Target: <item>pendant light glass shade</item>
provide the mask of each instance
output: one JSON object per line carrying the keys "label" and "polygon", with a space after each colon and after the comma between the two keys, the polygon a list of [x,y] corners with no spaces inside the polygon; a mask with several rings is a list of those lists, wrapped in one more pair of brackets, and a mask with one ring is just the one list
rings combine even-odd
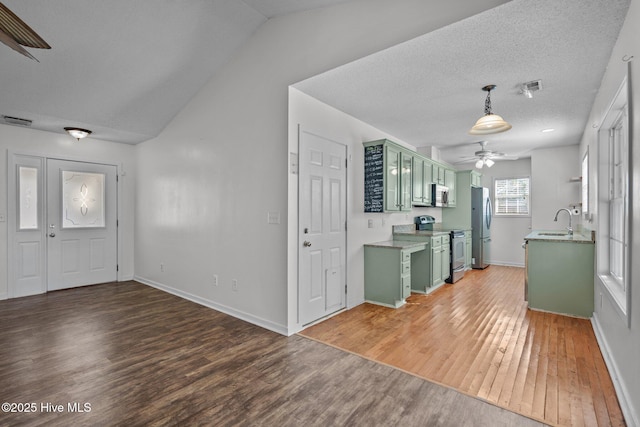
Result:
{"label": "pendant light glass shade", "polygon": [[483,135],[503,132],[512,128],[513,127],[500,116],[492,113],[491,105],[490,92],[497,86],[493,85],[487,85],[481,89],[487,92],[487,96],[485,102],[485,115],[478,119],[474,126],[470,129],[468,133],[474,135]]}
{"label": "pendant light glass shade", "polygon": [[474,126],[469,130],[469,134],[476,135],[483,135],[503,132],[508,130],[513,127],[507,122],[499,115],[495,114],[489,114],[479,118]]}

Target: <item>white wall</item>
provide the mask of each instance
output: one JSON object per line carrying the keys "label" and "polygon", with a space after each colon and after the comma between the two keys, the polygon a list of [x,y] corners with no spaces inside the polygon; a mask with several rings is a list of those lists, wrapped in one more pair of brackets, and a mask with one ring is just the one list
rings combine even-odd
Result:
{"label": "white wall", "polygon": [[[631,76],[632,86],[632,101],[634,108],[632,115],[633,145],[635,149],[631,178],[634,186],[632,199],[635,205],[629,220],[632,225],[630,246],[633,252],[630,264],[631,304],[631,319],[629,323],[617,310],[613,301],[597,274],[595,278],[595,310],[593,322],[601,348],[606,358],[608,367],[617,389],[621,404],[628,426],[640,426],[640,364],[638,358],[640,354],[640,263],[637,262],[640,257],[640,198],[638,197],[640,186],[640,65],[640,40],[637,29],[640,25],[640,0],[632,0],[625,22],[613,51],[588,121],[585,130],[578,154],[573,162],[579,167],[582,157],[588,148],[590,156],[589,168],[590,200],[594,215],[592,222],[585,222],[585,228],[596,229],[598,221],[596,184],[598,180],[597,138],[598,132],[597,126],[601,124],[627,71],[626,63],[622,61],[623,57],[634,56],[633,71]],[[596,245],[607,244],[606,241],[596,241]]]}
{"label": "white wall", "polygon": [[[347,282],[348,286],[347,303],[348,308],[364,303],[364,244],[392,239],[392,225],[413,223],[414,216],[425,214],[434,216],[439,223],[442,219],[442,208],[415,208],[409,213],[364,213],[364,151],[362,142],[387,138],[413,150],[414,147],[402,141],[315,99],[294,88],[290,88],[289,97],[289,131],[290,151],[298,154],[298,126],[305,130],[348,146],[347,207],[348,234],[347,241]],[[293,330],[301,328],[297,320],[297,307],[298,289],[297,285],[298,265],[297,251],[289,255],[289,328]],[[289,173],[289,244],[297,247],[298,233],[297,223],[298,175]],[[370,218],[373,222],[373,228],[367,228]]]}
{"label": "white wall", "polygon": [[[136,173],[134,158],[134,148],[129,145],[107,142],[88,138],[79,142],[65,134],[47,132],[7,125],[0,125],[0,195],[0,214],[6,218],[8,209],[15,209],[15,204],[7,200],[7,174],[8,160],[7,155],[9,150],[15,153],[70,159],[71,160],[113,164],[118,166],[118,173],[126,172],[124,176],[120,176],[118,199],[119,228],[118,233],[118,248],[119,280],[130,280],[134,275],[133,238],[133,227],[134,217],[133,210]],[[8,252],[8,235],[7,222],[0,222],[0,242],[7,243],[0,246],[0,299],[6,298],[8,290]]]}
{"label": "white wall", "polygon": [[[521,247],[524,237],[531,232],[531,217],[499,217],[494,215],[491,232],[491,255],[490,264],[494,264],[524,267],[524,251]],[[494,179],[531,176],[531,160],[527,158],[510,161],[498,161],[490,168],[485,167],[481,170],[482,176],[482,185],[490,189],[491,198],[494,206]]]}
{"label": "white wall", "polygon": [[[580,182],[571,182],[571,178],[581,176],[581,170],[579,150],[578,145],[534,150],[531,156],[532,226],[533,230],[563,230],[568,226],[569,216],[567,212],[561,212],[558,216],[558,221],[554,222],[553,220],[558,209],[565,208],[570,209],[573,204],[579,206],[581,199],[581,187]],[[571,219],[574,230],[580,223],[580,216],[573,216]]]}
{"label": "white wall", "polygon": [[[458,5],[430,0],[403,0],[397,1],[367,0],[275,18],[267,21],[157,138],[137,146],[139,174],[137,189],[136,244],[136,275],[138,279],[282,333],[289,333],[288,290],[294,277],[289,274],[290,253],[298,250],[289,238],[288,164],[289,160],[288,121],[288,88],[291,84],[505,2],[501,0],[486,0]],[[267,212],[280,212],[281,224],[267,224]],[[238,292],[231,291],[232,279],[238,279]],[[213,274],[219,276],[219,286],[213,286]]]}

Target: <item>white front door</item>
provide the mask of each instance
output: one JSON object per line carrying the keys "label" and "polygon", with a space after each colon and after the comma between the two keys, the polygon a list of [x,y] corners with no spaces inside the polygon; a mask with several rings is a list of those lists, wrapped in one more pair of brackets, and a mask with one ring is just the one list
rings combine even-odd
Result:
{"label": "white front door", "polygon": [[45,224],[47,244],[47,290],[54,290],[108,282],[117,280],[117,171],[115,166],[52,159],[47,159],[47,220]]}
{"label": "white front door", "polygon": [[301,130],[299,145],[299,285],[299,315],[301,324],[308,324],[345,307],[346,295],[346,161],[347,149],[345,145]]}

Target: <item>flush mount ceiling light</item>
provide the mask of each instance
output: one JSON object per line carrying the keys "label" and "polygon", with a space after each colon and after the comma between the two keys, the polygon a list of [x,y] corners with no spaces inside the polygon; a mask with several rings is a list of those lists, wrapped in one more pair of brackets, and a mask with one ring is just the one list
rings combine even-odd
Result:
{"label": "flush mount ceiling light", "polygon": [[73,137],[77,139],[78,141],[81,139],[85,138],[90,135],[92,131],[84,129],[73,127],[65,127],[64,130]]}
{"label": "flush mount ceiling light", "polygon": [[475,125],[470,129],[468,133],[474,135],[482,135],[498,133],[506,131],[513,127],[500,116],[492,113],[490,94],[491,90],[495,89],[496,85],[487,85],[482,88],[482,90],[487,92],[487,96],[485,102],[485,115],[478,119]]}

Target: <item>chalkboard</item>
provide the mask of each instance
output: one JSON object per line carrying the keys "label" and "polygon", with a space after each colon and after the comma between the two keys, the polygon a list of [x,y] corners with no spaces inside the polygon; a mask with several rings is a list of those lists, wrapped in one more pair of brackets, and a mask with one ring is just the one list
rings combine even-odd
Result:
{"label": "chalkboard", "polygon": [[383,212],[384,207],[383,203],[384,197],[384,179],[383,175],[384,145],[365,146],[364,159],[364,212]]}

